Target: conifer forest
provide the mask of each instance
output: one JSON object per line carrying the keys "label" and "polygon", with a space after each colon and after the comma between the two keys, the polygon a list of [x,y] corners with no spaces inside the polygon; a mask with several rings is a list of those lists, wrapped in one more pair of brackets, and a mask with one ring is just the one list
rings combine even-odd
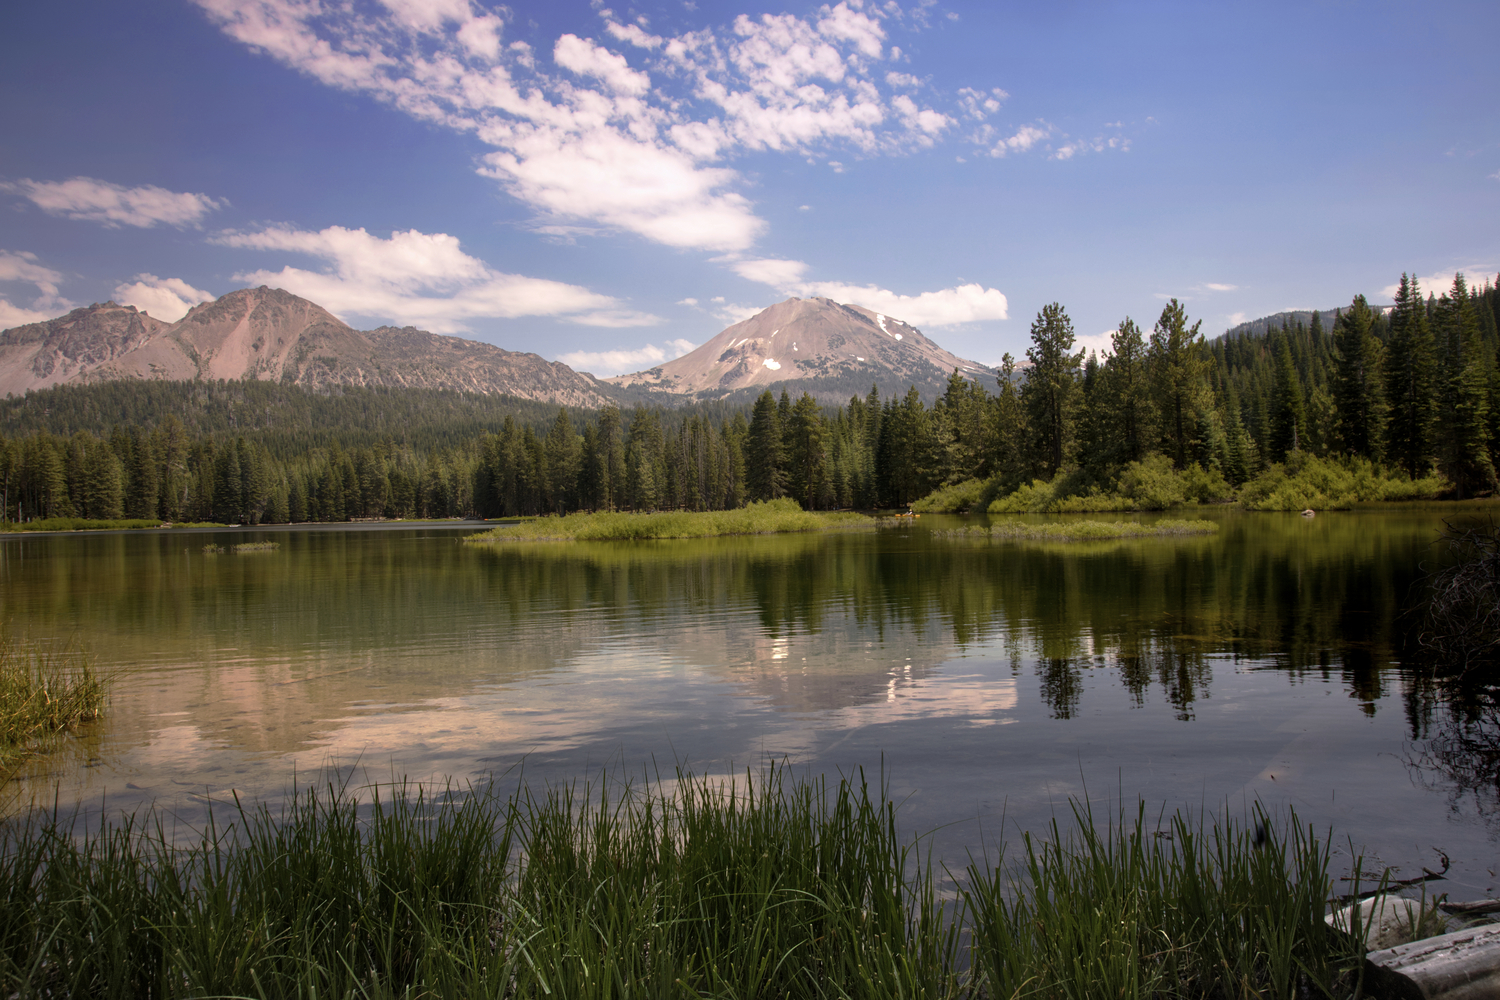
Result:
{"label": "conifer forest", "polygon": [[720,403],[572,412],[525,400],[434,391],[349,389],[322,395],[276,384],[117,382],[36,391],[0,402],[0,495],[5,523],[60,517],[253,524],[381,518],[503,517],[583,510],[724,509],[787,495],[808,509],[988,509],[997,511],[1118,509],[1237,499],[1252,506],[1291,508],[1312,494],[1297,485],[1310,477],[1344,482],[1346,499],[1473,498],[1494,494],[1500,457],[1500,287],[1470,286],[1460,274],[1442,295],[1422,296],[1415,281],[1403,275],[1393,307],[1373,307],[1360,294],[1325,327],[1322,318],[1206,340],[1181,303],[1172,299],[1149,326],[1124,317],[1104,358],[1075,349],[1075,329],[1061,304],[1047,305],[1034,319],[1024,360],[1005,355],[999,378],[987,385],[954,373],[943,394],[929,403],[914,388],[897,399],[873,391],[834,408],[768,390],[747,408]]}

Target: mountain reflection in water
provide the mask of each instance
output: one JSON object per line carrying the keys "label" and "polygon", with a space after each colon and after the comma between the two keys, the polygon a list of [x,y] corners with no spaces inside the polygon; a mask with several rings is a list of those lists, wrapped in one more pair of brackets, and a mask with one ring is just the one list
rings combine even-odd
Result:
{"label": "mountain reflection in water", "polygon": [[[872,533],[742,537],[671,542],[463,545],[460,530],[250,530],[224,534],[141,533],[0,540],[0,592],[11,631],[38,641],[77,640],[120,674],[108,718],[67,753],[37,761],[17,788],[38,798],[134,804],[240,791],[274,797],[297,775],[356,760],[375,772],[472,781],[524,764],[532,776],[573,776],[611,761],[631,769],[682,761],[701,771],[753,765],[770,754],[816,770],[888,764],[916,827],[951,824],[944,836],[963,847],[1004,824],[1028,824],[1084,790],[1210,805],[1256,797],[1296,806],[1306,819],[1362,829],[1382,814],[1376,852],[1410,863],[1448,811],[1442,791],[1408,779],[1402,755],[1445,702],[1400,667],[1401,613],[1426,562],[1441,558],[1441,514],[1416,511],[1295,516],[1208,511],[1222,526],[1217,536],[1061,544],[936,537],[958,520],[933,517]],[[278,540],[275,552],[205,557],[203,544]],[[1459,835],[1485,843],[1482,823]]]}

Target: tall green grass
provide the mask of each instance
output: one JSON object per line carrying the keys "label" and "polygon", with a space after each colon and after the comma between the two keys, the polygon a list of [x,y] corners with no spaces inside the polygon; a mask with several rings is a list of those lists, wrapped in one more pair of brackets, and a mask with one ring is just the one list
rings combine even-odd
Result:
{"label": "tall green grass", "polygon": [[701,512],[619,513],[610,512],[573,514],[558,518],[542,518],[467,536],[465,542],[490,543],[498,541],[579,540],[637,540],[694,538],[716,536],[782,533],[872,527],[874,522],[863,515],[852,513],[816,513],[803,511],[793,499],[781,499],[752,503],[734,510]]}
{"label": "tall green grass", "polygon": [[1068,835],[1055,823],[1046,841],[1027,839],[1025,860],[1012,867],[971,864],[960,892],[944,891],[930,855],[900,834],[889,796],[863,780],[793,780],[775,767],[739,782],[681,775],[669,782],[564,784],[502,797],[390,788],[364,803],[344,785],[301,791],[278,812],[237,802],[183,846],[156,815],[130,817],[78,837],[56,812],[17,820],[0,829],[0,990],[6,996],[202,997],[851,998],[918,997],[1287,997],[1304,988],[1342,995],[1342,966],[1359,958],[1321,921],[1328,884],[1326,847],[1294,823],[1260,843],[1242,828],[1174,818],[1167,837],[1155,837],[1142,820],[1099,828],[1085,809]]}
{"label": "tall green grass", "polygon": [[96,719],[102,712],[106,698],[105,684],[94,671],[88,658],[78,653],[27,648],[5,632],[0,631],[0,776],[14,762],[44,743],[48,738],[79,723]]}

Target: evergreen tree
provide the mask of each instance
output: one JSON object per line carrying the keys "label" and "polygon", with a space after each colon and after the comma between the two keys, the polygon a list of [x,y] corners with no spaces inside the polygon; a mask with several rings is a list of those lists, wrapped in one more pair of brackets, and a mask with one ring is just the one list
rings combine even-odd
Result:
{"label": "evergreen tree", "polygon": [[1140,460],[1146,454],[1153,425],[1146,345],[1141,330],[1128,315],[1111,336],[1112,353],[1105,363],[1102,375],[1103,408],[1111,415],[1106,428],[1112,441],[1108,461],[1112,466]]}
{"label": "evergreen tree", "polygon": [[824,418],[815,400],[805,391],[792,408],[787,435],[788,492],[807,510],[817,509],[823,505],[820,501],[827,484],[826,454],[824,447]]}
{"label": "evergreen tree", "polygon": [[1414,479],[1427,473],[1433,459],[1433,423],[1435,412],[1436,373],[1433,341],[1427,321],[1427,310],[1421,299],[1416,281],[1402,274],[1391,319],[1391,337],[1385,356],[1384,376],[1389,412],[1386,430],[1386,453],[1393,462]]}
{"label": "evergreen tree", "polygon": [[1385,407],[1381,345],[1372,333],[1375,315],[1363,295],[1356,295],[1348,311],[1337,318],[1334,334],[1336,365],[1333,387],[1336,426],[1335,437],[1337,448],[1343,453],[1379,461],[1383,455]]}
{"label": "evergreen tree", "polygon": [[783,433],[779,411],[775,400],[768,388],[759,396],[754,404],[745,446],[746,488],[748,500],[760,501],[778,498],[785,493],[785,466]]}
{"label": "evergreen tree", "polygon": [[1021,399],[1033,437],[1035,452],[1035,468],[1047,479],[1053,478],[1068,458],[1072,439],[1078,377],[1083,355],[1071,353],[1075,338],[1071,321],[1059,303],[1053,303],[1043,307],[1031,327],[1032,346],[1026,352],[1031,364],[1022,387]]}
{"label": "evergreen tree", "polygon": [[1200,334],[1201,320],[1188,329],[1185,308],[1174,297],[1163,310],[1153,330],[1149,350],[1149,362],[1157,410],[1161,416],[1162,441],[1177,468],[1184,468],[1191,457],[1199,413],[1208,403],[1208,377],[1209,363]]}
{"label": "evergreen tree", "polygon": [[1477,317],[1463,275],[1455,275],[1451,294],[1444,298],[1444,326],[1453,332],[1455,358],[1447,367],[1449,376],[1444,397],[1448,402],[1449,418],[1444,421],[1444,462],[1447,475],[1454,485],[1460,500],[1497,488],[1496,473],[1489,447],[1489,372]]}
{"label": "evergreen tree", "polygon": [[999,383],[999,392],[994,406],[995,436],[996,444],[994,466],[1004,489],[1013,489],[1025,480],[1028,470],[1028,460],[1026,452],[1027,425],[1026,416],[1016,384],[1016,360],[1008,352],[1003,355]]}
{"label": "evergreen tree", "polygon": [[546,440],[547,462],[549,478],[548,487],[548,508],[564,514],[567,509],[577,505],[576,497],[580,460],[580,442],[565,408],[560,408]]}
{"label": "evergreen tree", "polygon": [[1269,456],[1271,462],[1284,462],[1288,454],[1301,449],[1307,436],[1305,407],[1301,384],[1292,356],[1291,332],[1284,326],[1275,339],[1273,348],[1275,369],[1274,394],[1271,409],[1271,435],[1269,447]]}

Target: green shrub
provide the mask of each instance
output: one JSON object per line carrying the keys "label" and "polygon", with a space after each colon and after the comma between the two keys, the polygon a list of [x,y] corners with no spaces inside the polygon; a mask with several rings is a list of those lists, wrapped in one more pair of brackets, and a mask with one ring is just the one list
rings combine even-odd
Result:
{"label": "green shrub", "polygon": [[973,510],[986,510],[1001,487],[997,477],[986,479],[972,479],[940,488],[911,504],[911,509],[918,513],[961,513]]}
{"label": "green shrub", "polygon": [[580,540],[636,540],[693,538],[729,535],[764,534],[873,527],[875,521],[863,515],[852,513],[806,513],[792,498],[751,503],[736,510],[701,512],[621,513],[578,513],[559,518],[540,518],[468,536],[465,542],[490,543],[500,541]]}
{"label": "green shrub", "polygon": [[1256,510],[1346,509],[1359,502],[1431,499],[1446,491],[1450,484],[1440,474],[1413,480],[1362,458],[1320,458],[1310,453],[1298,451],[1289,455],[1285,463],[1272,465],[1241,488],[1239,499],[1243,506]]}
{"label": "green shrub", "polygon": [[102,712],[106,697],[105,685],[86,656],[27,648],[0,630],[0,767],[25,755],[48,737],[82,722],[97,719]]}

